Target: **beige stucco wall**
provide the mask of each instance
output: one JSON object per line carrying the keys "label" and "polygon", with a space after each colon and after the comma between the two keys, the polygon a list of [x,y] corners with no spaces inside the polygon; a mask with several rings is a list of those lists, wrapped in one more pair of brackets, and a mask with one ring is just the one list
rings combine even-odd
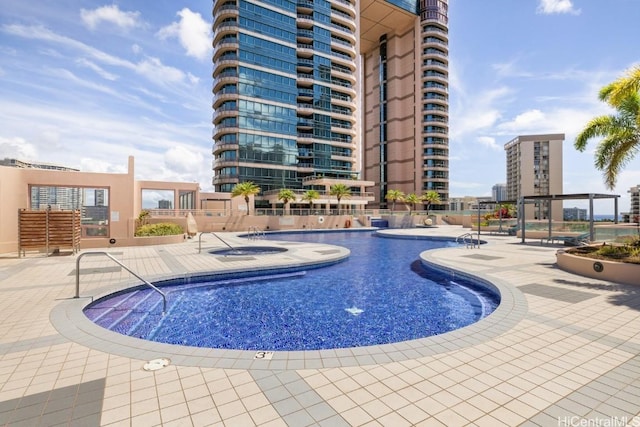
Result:
{"label": "beige stucco wall", "polygon": [[[421,194],[421,182],[419,173],[422,169],[422,158],[416,147],[416,141],[420,141],[420,113],[421,103],[415,101],[420,92],[420,79],[416,79],[418,63],[416,57],[417,44],[421,40],[419,36],[420,28],[416,21],[407,21],[402,28],[396,27],[393,33],[387,33],[387,176],[388,188],[402,191],[407,194],[414,193]],[[380,120],[379,47],[365,54],[363,59],[364,69],[364,98],[363,107],[365,112],[364,135],[364,179],[375,182],[374,187],[368,189],[377,197],[372,206],[380,206],[380,135],[379,126]]]}
{"label": "beige stucco wall", "polygon": [[[35,169],[25,169],[0,166],[0,237],[0,253],[18,252],[18,211],[22,209],[30,209],[30,186],[50,186],[92,188],[103,188],[108,190],[109,222],[109,235],[105,237],[82,237],[80,248],[94,248],[112,246],[131,246],[145,244],[139,239],[134,237],[135,221],[141,210],[141,189],[146,188],[175,190],[176,194],[181,190],[194,191],[198,200],[199,188],[197,183],[181,183],[154,181],[135,181],[134,158],[129,156],[127,173],[118,174],[112,173],[100,173]],[[116,239],[116,244],[109,243],[110,239]]]}
{"label": "beige stucco wall", "polygon": [[[557,264],[560,269],[589,278],[599,279],[618,283],[634,285],[640,285],[640,265],[636,264],[624,263],[602,260],[598,260],[572,255],[561,250],[557,252]],[[593,264],[599,262],[603,267],[601,271],[596,271]]]}

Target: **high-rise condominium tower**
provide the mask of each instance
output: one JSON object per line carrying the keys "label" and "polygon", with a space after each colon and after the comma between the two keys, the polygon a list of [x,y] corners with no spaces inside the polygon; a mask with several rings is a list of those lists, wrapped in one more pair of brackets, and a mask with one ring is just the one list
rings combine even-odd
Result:
{"label": "high-rise condominium tower", "polygon": [[[518,200],[522,197],[544,195],[560,195],[563,191],[563,153],[562,146],[565,136],[564,134],[548,134],[544,135],[522,135],[517,137],[505,144],[507,177],[507,199],[512,200]],[[525,218],[542,219],[549,219],[549,203],[553,204],[551,211],[552,219],[562,221],[562,201],[551,202],[547,201],[540,201],[533,205],[529,204],[525,205]]]}
{"label": "high-rise condominium tower", "polygon": [[351,178],[355,171],[356,151],[356,105],[357,13],[354,1],[299,0],[295,1],[279,0],[252,1],[248,0],[215,0],[213,7],[213,65],[214,183],[216,191],[230,191],[237,182],[252,181],[265,191],[287,188],[302,189],[303,179],[321,174],[326,177]]}
{"label": "high-rise condominium tower", "polygon": [[447,0],[293,0],[213,0],[213,124],[214,184],[216,191],[230,191],[238,183],[251,180],[267,193],[283,188],[298,189],[327,186],[327,179],[360,186],[375,184],[375,203],[385,206],[384,194],[390,189],[420,194],[428,190],[437,190],[444,202],[448,197],[448,74]]}
{"label": "high-rise condominium tower", "polygon": [[[419,195],[432,190],[438,193],[442,202],[446,202],[449,196],[448,99],[448,0],[390,1],[362,1],[360,24],[368,30],[361,30],[361,51],[363,55],[364,81],[363,87],[364,145],[365,178],[375,182],[376,200],[382,208],[386,206],[385,194],[391,189]],[[446,209],[447,204],[431,206],[431,209]]]}

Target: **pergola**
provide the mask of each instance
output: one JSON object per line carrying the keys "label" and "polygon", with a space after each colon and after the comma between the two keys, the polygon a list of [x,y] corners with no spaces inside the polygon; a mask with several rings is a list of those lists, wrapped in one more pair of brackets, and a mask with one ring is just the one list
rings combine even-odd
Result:
{"label": "pergola", "polygon": [[[518,221],[521,232],[522,243],[525,243],[525,228],[524,205],[528,203],[536,203],[542,201],[582,200],[589,200],[589,230],[590,240],[594,241],[594,232],[593,201],[599,199],[614,199],[614,222],[618,224],[618,201],[619,195],[592,193],[579,193],[575,194],[539,195],[528,196],[524,196],[517,200],[481,201],[478,205],[478,241],[480,241],[480,205],[488,205],[493,204],[497,205],[506,204],[518,204]],[[549,203],[548,220],[548,237],[551,238],[552,234],[552,203]],[[500,218],[500,223],[499,230],[502,231],[502,218]]]}
{"label": "pergola", "polygon": [[[577,193],[575,194],[544,195],[526,196],[520,198],[519,206],[523,208],[519,211],[524,213],[524,205],[528,203],[536,203],[540,201],[584,200],[589,200],[589,237],[590,241],[594,241],[594,228],[593,205],[594,200],[601,199],[614,199],[614,223],[618,224],[618,201],[619,195],[592,193]],[[523,214],[518,218],[520,225],[522,242],[525,243],[525,219]],[[548,225],[549,237],[551,239],[552,231],[552,203],[549,203]]]}

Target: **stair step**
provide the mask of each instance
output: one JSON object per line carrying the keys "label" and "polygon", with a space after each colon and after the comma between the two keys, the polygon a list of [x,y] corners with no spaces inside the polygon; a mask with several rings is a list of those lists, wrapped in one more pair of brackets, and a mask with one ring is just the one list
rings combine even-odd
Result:
{"label": "stair step", "polygon": [[96,323],[102,325],[110,323],[104,319],[107,317],[113,315],[113,313],[121,309],[126,306],[127,302],[131,300],[139,291],[133,291],[111,297],[103,303],[99,303],[85,311],[86,316]]}

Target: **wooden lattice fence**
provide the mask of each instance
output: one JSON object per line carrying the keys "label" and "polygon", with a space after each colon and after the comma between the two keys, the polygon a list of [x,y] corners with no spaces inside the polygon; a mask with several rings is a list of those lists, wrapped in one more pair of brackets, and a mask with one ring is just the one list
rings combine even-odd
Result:
{"label": "wooden lattice fence", "polygon": [[43,210],[45,211],[35,211],[19,210],[19,246],[18,250],[19,256],[24,256],[26,251],[45,250],[48,256],[51,252],[59,251],[61,249],[70,249],[75,253],[80,250],[81,226],[81,214],[79,210],[59,211]]}

